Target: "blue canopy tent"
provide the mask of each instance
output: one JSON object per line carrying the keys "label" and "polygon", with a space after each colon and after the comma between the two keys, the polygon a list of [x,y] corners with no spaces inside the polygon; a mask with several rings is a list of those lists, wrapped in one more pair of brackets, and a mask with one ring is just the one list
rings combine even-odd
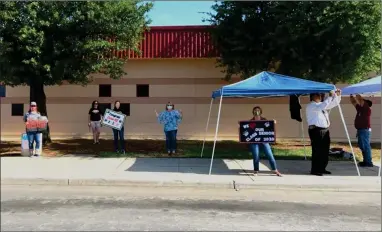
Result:
{"label": "blue canopy tent", "polygon": [[381,94],[381,76],[377,76],[377,77],[372,78],[356,84],[348,86],[342,89],[342,95],[359,94],[373,95],[377,95]]}
{"label": "blue canopy tent", "polygon": [[[212,106],[214,99],[220,97],[219,109],[213,147],[209,173],[210,176],[213,162],[216,144],[219,126],[222,102],[223,98],[247,98],[270,97],[278,97],[294,95],[307,95],[313,93],[327,93],[337,88],[334,85],[306,80],[287,76],[269,72],[261,72],[261,73],[242,81],[225,86],[213,92],[210,107],[201,155],[202,156],[203,154],[207,131],[208,131],[209,119],[210,119]],[[341,116],[349,142],[353,154],[354,154],[353,150],[344,120],[340,106],[339,107]],[[354,161],[357,169],[358,175],[360,175],[355,158],[354,156]]]}
{"label": "blue canopy tent", "polygon": [[[345,95],[355,94],[374,95],[381,95],[381,76],[377,76],[375,77],[356,84],[348,86],[342,89],[342,93]],[[382,164],[380,162],[380,165],[378,175],[379,177],[381,174],[381,168]],[[381,160],[382,158],[382,154],[380,159]]]}

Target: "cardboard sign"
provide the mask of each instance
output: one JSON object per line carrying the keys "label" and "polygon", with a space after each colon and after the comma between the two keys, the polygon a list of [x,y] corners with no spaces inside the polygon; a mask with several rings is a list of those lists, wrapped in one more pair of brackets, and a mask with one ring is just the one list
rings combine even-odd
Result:
{"label": "cardboard sign", "polygon": [[125,121],[126,115],[121,113],[119,113],[109,109],[106,109],[106,110],[101,123],[105,126],[108,127],[119,130],[123,127]]}
{"label": "cardboard sign", "polygon": [[26,131],[29,132],[34,132],[36,131],[41,132],[46,130],[47,129],[47,125],[48,121],[46,117],[42,116],[43,117],[39,117],[36,121],[35,119],[31,119],[27,120],[26,127]]}
{"label": "cardboard sign", "polygon": [[239,124],[239,142],[242,143],[276,143],[275,122],[272,120],[262,120],[260,121],[240,121]]}

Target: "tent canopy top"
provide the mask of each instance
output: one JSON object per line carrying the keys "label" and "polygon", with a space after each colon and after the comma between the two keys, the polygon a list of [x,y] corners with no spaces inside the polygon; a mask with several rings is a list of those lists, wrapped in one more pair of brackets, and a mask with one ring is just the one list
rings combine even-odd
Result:
{"label": "tent canopy top", "polygon": [[254,76],[242,81],[232,84],[225,86],[217,90],[212,93],[212,98],[221,97],[221,96],[226,97],[275,97],[279,96],[300,95],[304,95],[314,93],[326,93],[336,89],[334,85],[301,79],[264,71]]}
{"label": "tent canopy top", "polygon": [[348,86],[342,89],[342,93],[343,95],[358,94],[377,94],[381,92],[381,76],[377,76],[377,77],[372,78],[356,84]]}

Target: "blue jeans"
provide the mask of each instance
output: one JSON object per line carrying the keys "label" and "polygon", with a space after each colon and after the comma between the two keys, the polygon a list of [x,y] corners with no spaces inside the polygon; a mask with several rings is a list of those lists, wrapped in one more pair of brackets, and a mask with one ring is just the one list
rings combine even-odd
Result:
{"label": "blue jeans", "polygon": [[366,164],[372,164],[371,146],[370,143],[370,133],[369,129],[358,129],[357,132],[358,143],[360,150],[361,148],[363,158],[363,162]]}
{"label": "blue jeans", "polygon": [[265,154],[268,158],[272,171],[273,171],[277,170],[276,163],[275,159],[272,152],[271,147],[269,144],[270,143],[264,143],[262,144],[250,144],[250,149],[252,153],[253,157],[254,172],[255,171],[259,171],[260,154],[259,149],[260,145],[262,147]]}
{"label": "blue jeans", "polygon": [[114,143],[114,147],[115,151],[117,151],[119,150],[118,143],[119,141],[121,151],[125,151],[125,147],[124,134],[124,127],[122,127],[121,130],[113,129]]}
{"label": "blue jeans", "polygon": [[40,149],[40,140],[38,134],[42,132],[27,132],[28,139],[29,145],[29,149],[32,150],[34,149],[33,144],[34,146],[34,141],[35,143],[35,147],[36,150]]}
{"label": "blue jeans", "polygon": [[175,152],[175,151],[177,147],[176,137],[177,135],[177,130],[172,130],[170,131],[165,131],[166,139],[166,148],[168,152]]}

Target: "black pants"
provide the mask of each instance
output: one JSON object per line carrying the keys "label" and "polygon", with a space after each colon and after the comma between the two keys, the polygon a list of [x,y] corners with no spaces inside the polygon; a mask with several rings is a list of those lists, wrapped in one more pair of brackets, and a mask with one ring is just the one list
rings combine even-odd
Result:
{"label": "black pants", "polygon": [[317,128],[309,129],[309,136],[311,141],[312,153],[311,172],[314,173],[322,173],[325,171],[328,164],[329,159],[330,139],[330,134],[328,129],[327,129],[316,127]]}

